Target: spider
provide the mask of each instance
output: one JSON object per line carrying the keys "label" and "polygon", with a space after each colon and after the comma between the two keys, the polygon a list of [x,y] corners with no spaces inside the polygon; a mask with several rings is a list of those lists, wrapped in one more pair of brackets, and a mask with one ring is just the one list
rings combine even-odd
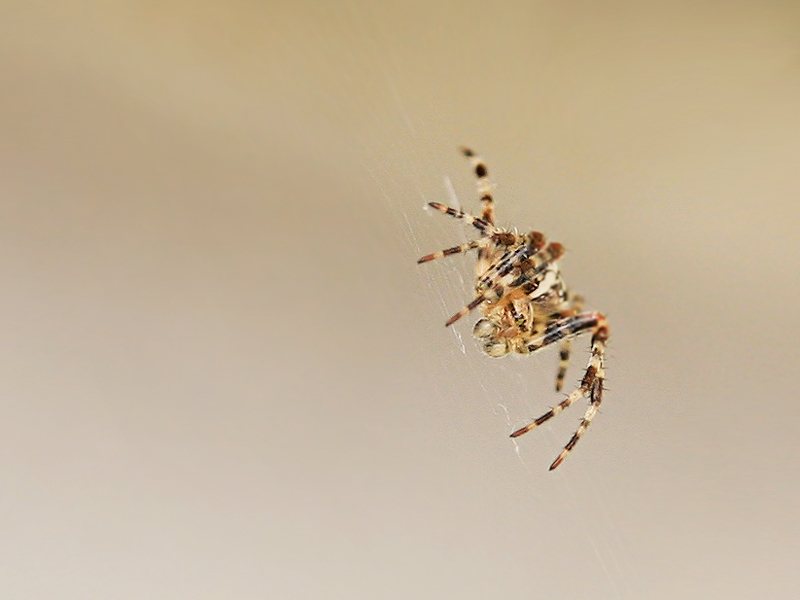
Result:
{"label": "spider", "polygon": [[591,331],[591,354],[587,368],[579,386],[562,401],[541,416],[510,434],[515,438],[541,425],[583,397],[588,397],[589,405],[578,427],[562,451],[549,467],[551,471],[559,466],[573,449],[592,422],[602,401],[604,374],[604,354],[608,333],[608,322],[600,312],[582,312],[583,299],[567,290],[556,261],[563,256],[565,248],[557,242],[546,243],[545,235],[535,230],[522,234],[496,226],[493,200],[486,163],[469,148],[462,147],[461,151],[470,161],[475,174],[482,208],[481,217],[435,202],[428,203],[432,208],[469,224],[480,232],[481,238],[419,258],[418,263],[425,263],[447,256],[477,250],[477,260],[474,298],[445,323],[448,327],[478,307],[483,315],[473,327],[473,336],[481,341],[483,352],[492,357],[501,357],[511,353],[530,354],[556,343],[560,343],[560,361],[556,377],[556,391],[561,391],[569,362],[572,338]]}

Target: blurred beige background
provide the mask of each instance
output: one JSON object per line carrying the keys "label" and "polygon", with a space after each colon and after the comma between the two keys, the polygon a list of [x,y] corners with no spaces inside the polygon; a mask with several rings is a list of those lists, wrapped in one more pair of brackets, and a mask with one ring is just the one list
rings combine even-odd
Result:
{"label": "blurred beige background", "polygon": [[[798,380],[800,306],[800,7],[789,2],[516,2],[494,7],[485,3],[174,1],[6,3],[0,8],[0,590],[2,598],[590,598],[800,598]],[[475,207],[474,181],[456,146],[467,143],[488,159],[501,224],[542,230],[569,248],[562,265],[569,283],[612,320],[608,391],[596,422],[560,470],[546,471],[583,413],[583,404],[513,443],[507,434],[560,399],[552,390],[557,354],[493,360],[481,354],[470,336],[472,318],[447,331],[443,321],[468,300],[473,259],[460,257],[417,267],[417,257],[467,239],[462,225],[421,207],[433,199]],[[581,340],[567,381],[578,382],[589,342]]]}

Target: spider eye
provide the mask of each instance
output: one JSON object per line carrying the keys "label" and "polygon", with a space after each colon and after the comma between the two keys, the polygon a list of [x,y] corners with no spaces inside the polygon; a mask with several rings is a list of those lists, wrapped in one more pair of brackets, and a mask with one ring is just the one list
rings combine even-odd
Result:
{"label": "spider eye", "polygon": [[473,334],[475,338],[482,339],[489,338],[496,334],[499,328],[495,323],[485,318],[483,318],[477,321],[473,329]]}
{"label": "spider eye", "polygon": [[507,355],[510,351],[509,345],[507,340],[503,339],[498,341],[491,341],[484,344],[483,349],[486,354],[492,357],[501,357]]}

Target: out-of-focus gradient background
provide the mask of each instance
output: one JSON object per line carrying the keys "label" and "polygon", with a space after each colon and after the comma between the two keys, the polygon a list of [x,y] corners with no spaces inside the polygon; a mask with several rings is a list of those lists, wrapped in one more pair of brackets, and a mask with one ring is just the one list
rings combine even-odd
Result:
{"label": "out-of-focus gradient background", "polygon": [[[792,599],[800,597],[798,376],[800,321],[800,8],[793,2],[406,2],[89,1],[7,2],[0,9],[0,592],[2,598],[413,598]],[[502,225],[542,230],[569,248],[562,265],[569,283],[612,321],[607,395],[594,425],[559,470],[546,471],[583,414],[583,403],[514,443],[507,434],[563,397],[552,390],[557,352],[494,361],[478,352],[468,318],[448,331],[442,323],[469,299],[472,257],[417,266],[417,257],[468,239],[463,225],[421,207],[432,200],[476,206],[473,176],[455,147],[470,143],[488,160]],[[589,341],[580,340],[568,381],[579,381]]]}

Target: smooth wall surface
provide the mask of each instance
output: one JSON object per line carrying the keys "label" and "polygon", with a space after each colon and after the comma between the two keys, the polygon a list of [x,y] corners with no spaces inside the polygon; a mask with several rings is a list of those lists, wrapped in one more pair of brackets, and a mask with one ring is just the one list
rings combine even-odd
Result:
{"label": "smooth wall surface", "polygon": [[[104,2],[5,3],[0,10],[0,592],[2,598],[423,598],[794,599],[800,594],[800,484],[797,380],[800,290],[800,9],[788,2],[440,2]],[[600,415],[565,463],[552,474],[546,469],[578,424],[584,403],[514,442],[507,435],[563,398],[552,390],[558,352],[496,360],[483,356],[469,335],[474,317],[445,330],[444,321],[470,299],[472,256],[416,266],[418,256],[463,242],[473,233],[446,216],[421,208],[431,200],[477,207],[473,177],[457,146],[474,145],[488,160],[500,224],[543,231],[569,249],[561,263],[568,282],[612,322],[607,391]],[[567,382],[577,384],[588,357],[588,340],[580,339]]]}

